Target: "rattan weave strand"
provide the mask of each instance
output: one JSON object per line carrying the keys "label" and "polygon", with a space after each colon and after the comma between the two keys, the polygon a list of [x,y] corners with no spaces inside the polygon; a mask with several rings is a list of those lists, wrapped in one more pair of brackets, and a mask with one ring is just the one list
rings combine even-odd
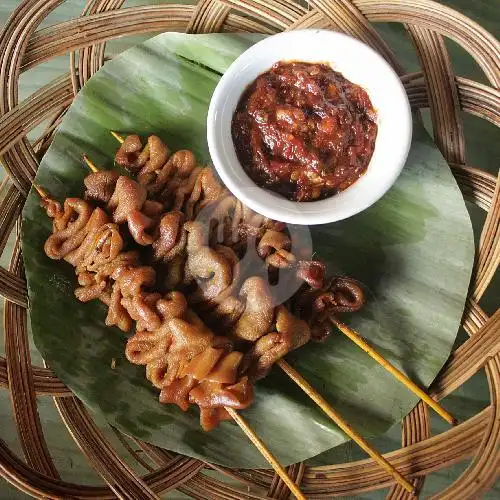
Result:
{"label": "rattan weave strand", "polygon": [[[458,12],[429,0],[311,0],[308,5],[290,0],[201,0],[195,5],[162,5],[122,8],[123,0],[90,0],[79,18],[42,29],[39,23],[64,0],[25,0],[12,15],[0,39],[0,155],[8,176],[0,188],[0,251],[4,250],[9,235],[15,226],[41,157],[64,113],[81,87],[105,62],[105,42],[120,36],[157,31],[182,31],[197,33],[248,31],[272,34],[284,30],[312,27],[330,28],[356,36],[379,51],[401,75],[413,109],[430,108],[435,141],[450,165],[465,198],[487,212],[463,321],[470,338],[453,353],[431,389],[432,395],[439,399],[453,392],[479,370],[485,369],[490,390],[490,405],[474,417],[441,434],[431,437],[428,413],[422,402],[402,422],[402,449],[387,454],[387,458],[420,489],[428,473],[442,469],[468,457],[472,459],[466,471],[450,486],[436,496],[441,499],[471,499],[492,488],[500,469],[500,310],[489,318],[478,305],[494,275],[500,259],[500,179],[467,164],[461,110],[500,125],[500,45],[488,32]],[[13,412],[24,457],[15,456],[0,440],[0,470],[4,478],[26,493],[42,498],[151,499],[174,488],[195,498],[228,499],[271,497],[285,499],[289,493],[285,485],[271,470],[229,470],[138,442],[133,447],[120,435],[128,450],[150,472],[140,478],[121,458],[71,391],[47,368],[31,365],[27,333],[27,298],[20,250],[17,242],[9,269],[0,268],[0,293],[5,299],[5,358],[0,358],[0,384],[10,392]],[[308,498],[328,498],[392,486],[387,498],[396,500],[410,497],[370,459],[315,468],[296,463],[288,470]],[[45,441],[37,411],[37,396],[52,396],[63,422],[93,468],[102,476],[107,486],[85,486],[61,481]],[[371,22],[403,22],[420,60],[422,71],[405,75],[387,44],[380,38]],[[57,56],[69,53],[70,72],[18,103],[19,74]],[[490,85],[455,76],[444,42],[446,36],[459,44],[477,61]],[[49,119],[49,124],[39,139],[31,144],[25,135],[37,125]],[[233,480],[230,485],[203,473],[212,468]]]}

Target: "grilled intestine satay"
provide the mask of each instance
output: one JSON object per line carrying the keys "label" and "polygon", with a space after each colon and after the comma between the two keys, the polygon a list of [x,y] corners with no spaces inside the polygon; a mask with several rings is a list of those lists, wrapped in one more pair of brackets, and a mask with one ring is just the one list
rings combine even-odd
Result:
{"label": "grilled intestine satay", "polygon": [[322,341],[328,337],[334,329],[329,318],[340,313],[353,313],[359,311],[363,306],[365,301],[364,292],[359,283],[350,278],[342,277],[333,277],[325,286],[320,289],[315,289],[303,287],[296,292],[289,302],[289,308],[294,315],[307,321],[311,329],[311,338],[315,341]]}
{"label": "grilled intestine satay", "polygon": [[[74,266],[79,286],[74,293],[80,301],[99,299],[109,307],[105,323],[129,332],[135,325],[135,334],[127,341],[126,354],[130,362],[146,366],[146,377],[159,389],[161,403],[175,403],[185,411],[191,403],[200,406],[202,428],[208,431],[230,416],[224,408],[244,409],[253,401],[253,383],[264,376],[277,360],[311,340],[322,340],[331,332],[330,314],[359,310],[363,302],[363,291],[354,281],[339,277],[324,287],[325,266],[320,261],[304,260],[292,251],[290,238],[281,224],[254,213],[229,194],[216,179],[211,169],[197,167],[192,153],[183,151],[171,155],[158,138],[150,138],[145,150],[133,136],[125,141],[115,160],[138,174],[137,181],[111,172],[94,172],[85,179],[85,200],[68,197],[63,206],[48,197],[41,202],[53,220],[53,233],[44,245],[47,256],[56,259],[64,259]],[[277,305],[268,281],[259,276],[249,275],[240,267],[246,246],[255,244],[255,255],[263,267],[271,271],[292,272],[303,285],[287,305]],[[131,249],[135,243],[148,248],[146,253]]]}

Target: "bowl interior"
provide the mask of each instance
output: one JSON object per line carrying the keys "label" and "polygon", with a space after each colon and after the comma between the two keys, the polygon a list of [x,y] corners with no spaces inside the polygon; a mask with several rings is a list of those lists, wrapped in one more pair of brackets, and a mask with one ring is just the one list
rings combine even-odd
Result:
{"label": "bowl interior", "polygon": [[[266,39],[256,44],[240,56],[229,68],[220,80],[211,100],[208,116],[208,142],[212,159],[217,170],[223,181],[235,196],[259,213],[284,222],[302,224],[319,224],[344,219],[357,213],[374,203],[389,189],[401,171],[408,153],[411,137],[411,113],[406,93],[396,74],[384,59],[368,46],[351,37],[335,32],[324,30],[304,30],[283,33]],[[327,199],[313,202],[292,202],[275,193],[256,186],[239,164],[231,136],[231,122],[234,111],[244,90],[257,76],[266,71],[275,63],[283,60],[327,63],[352,82],[362,86],[366,90],[377,113],[378,132],[374,152],[366,173],[354,184],[342,192]]]}

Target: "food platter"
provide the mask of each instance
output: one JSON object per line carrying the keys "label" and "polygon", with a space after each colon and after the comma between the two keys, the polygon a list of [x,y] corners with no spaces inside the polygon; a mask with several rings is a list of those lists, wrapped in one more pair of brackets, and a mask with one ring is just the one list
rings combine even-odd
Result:
{"label": "food platter", "polygon": [[[396,185],[376,206],[354,218],[331,226],[320,226],[311,230],[314,250],[334,271],[362,280],[368,293],[367,307],[351,324],[423,387],[429,385],[446,359],[455,340],[470,277],[473,257],[473,243],[470,223],[461,196],[446,163],[420,125],[415,124],[414,139],[407,165]],[[38,172],[36,182],[48,187],[56,198],[80,195],[85,171],[81,158],[85,152],[104,168],[109,168],[117,147],[108,130],[161,135],[172,149],[191,148],[201,162],[210,162],[206,144],[205,120],[209,99],[220,76],[235,57],[257,39],[252,36],[163,34],[123,54],[100,70],[83,89],[68,112]],[[36,344],[52,370],[89,406],[125,432],[168,449],[231,466],[258,467],[266,465],[235,425],[227,424],[207,435],[198,428],[198,415],[159,405],[141,370],[127,363],[123,356],[124,335],[103,326],[103,308],[96,304],[77,304],[71,294],[74,287],[71,270],[46,258],[41,249],[51,227],[32,192],[24,209],[23,245],[30,296],[32,326]],[[364,435],[378,435],[406,414],[417,400],[345,338],[333,336],[325,345],[311,345],[291,355],[290,362]],[[344,442],[345,437],[276,369],[258,385],[256,403],[243,414],[283,464],[303,460]],[[447,248],[456,248],[452,256]]]}

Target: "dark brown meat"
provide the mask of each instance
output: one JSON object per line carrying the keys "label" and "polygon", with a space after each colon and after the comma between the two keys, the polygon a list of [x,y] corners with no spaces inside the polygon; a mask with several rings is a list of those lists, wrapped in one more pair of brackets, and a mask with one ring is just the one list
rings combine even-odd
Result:
{"label": "dark brown meat", "polygon": [[54,232],[46,241],[44,248],[46,255],[52,259],[59,260],[65,257],[80,246],[87,235],[88,231],[87,225],[93,212],[92,207],[86,202],[78,198],[67,198],[64,203],[64,210],[62,213],[58,212],[59,217],[54,220]]}
{"label": "dark brown meat", "polygon": [[[165,213],[161,219],[158,227],[159,235],[152,245],[153,251],[153,259],[157,261],[163,260],[167,261],[172,259],[172,251],[176,245],[181,241],[183,233],[183,226],[184,216],[182,212],[176,211]],[[188,240],[184,237],[184,243]]]}
{"label": "dark brown meat", "polygon": [[83,180],[86,188],[85,196],[85,200],[107,204],[110,200],[113,194],[119,175],[116,171],[109,170],[111,171],[104,171],[94,172],[90,174]]}
{"label": "dark brown meat", "polygon": [[120,176],[117,181],[115,190],[108,204],[108,208],[113,214],[113,219],[115,222],[120,224],[126,222],[128,215],[135,211],[140,211],[146,199],[147,195],[145,188],[135,181],[124,176]]}
{"label": "dark brown meat", "polygon": [[240,295],[245,302],[245,310],[234,326],[231,332],[232,336],[236,339],[254,342],[270,330],[273,321],[275,304],[268,285],[265,280],[259,277],[253,277],[247,279],[241,288]]}

